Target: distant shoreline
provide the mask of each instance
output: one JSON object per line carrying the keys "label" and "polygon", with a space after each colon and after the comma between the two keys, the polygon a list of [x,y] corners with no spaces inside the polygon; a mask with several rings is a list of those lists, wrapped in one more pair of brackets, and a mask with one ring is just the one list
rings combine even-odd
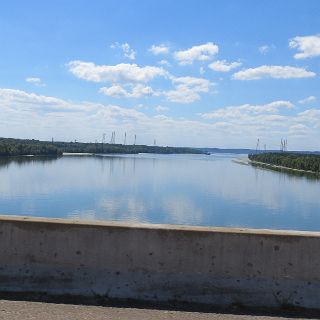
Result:
{"label": "distant shoreline", "polygon": [[91,143],[77,142],[45,141],[25,139],[4,138],[0,138],[0,157],[5,156],[24,156],[28,155],[41,156],[57,156],[74,154],[75,155],[109,154],[136,154],[143,153],[166,154],[208,154],[208,152],[196,148],[182,147],[156,146],[156,145],[151,146],[145,145],[133,145],[110,143],[101,142]]}
{"label": "distant shoreline", "polygon": [[308,174],[319,175],[320,177],[320,173],[314,171],[298,169],[288,167],[277,165],[267,163],[251,160],[249,158],[245,159],[241,158],[237,158],[232,160],[233,162],[244,165],[249,165],[261,167],[265,167],[271,169],[278,169],[293,172],[304,173]]}
{"label": "distant shoreline", "polygon": [[320,175],[320,155],[310,154],[305,154],[290,152],[272,153],[264,152],[262,153],[248,154],[248,158],[252,163],[252,165],[258,165],[268,167],[272,169],[285,170],[291,170],[292,172],[296,172]]}
{"label": "distant shoreline", "polygon": [[305,173],[308,173],[315,174],[319,175],[319,173],[314,171],[298,169],[282,166],[271,164],[265,163],[263,162],[253,161],[249,159],[248,158],[248,163],[252,165],[258,165],[267,167],[277,169],[282,169],[290,171]]}

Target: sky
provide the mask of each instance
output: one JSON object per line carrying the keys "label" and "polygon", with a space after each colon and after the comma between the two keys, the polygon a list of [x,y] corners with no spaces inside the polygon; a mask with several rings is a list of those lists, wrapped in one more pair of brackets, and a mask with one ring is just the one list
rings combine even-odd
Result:
{"label": "sky", "polygon": [[125,132],[128,144],[133,143],[135,134],[138,144],[154,144],[166,146],[219,147],[231,148],[255,148],[258,138],[261,148],[279,149],[281,139],[288,139],[288,150],[320,150],[320,18],[320,0],[285,0],[281,1],[231,0],[176,0],[151,1],[147,0],[70,0],[38,1],[11,0],[1,2],[0,23],[0,136],[31,139],[96,142],[110,141],[112,132],[116,131],[116,143],[123,143]]}

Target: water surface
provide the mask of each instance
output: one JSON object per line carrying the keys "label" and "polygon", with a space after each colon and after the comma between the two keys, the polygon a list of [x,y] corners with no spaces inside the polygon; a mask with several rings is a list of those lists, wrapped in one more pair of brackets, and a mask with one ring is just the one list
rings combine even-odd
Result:
{"label": "water surface", "polygon": [[33,158],[23,158],[18,161],[2,159],[0,163],[0,214],[83,219],[115,220],[139,222],[211,226],[246,227],[258,228],[304,230],[320,230],[320,180],[238,164],[231,161],[239,155],[218,154],[214,155],[142,155],[102,156],[65,156],[59,159]]}

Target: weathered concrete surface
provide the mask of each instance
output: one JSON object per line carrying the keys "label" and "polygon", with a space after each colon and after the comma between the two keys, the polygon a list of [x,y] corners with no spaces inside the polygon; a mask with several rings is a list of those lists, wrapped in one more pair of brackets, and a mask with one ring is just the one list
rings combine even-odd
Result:
{"label": "weathered concrete surface", "polygon": [[51,219],[0,217],[0,292],[33,292],[57,295],[72,295],[165,302],[170,300],[192,303],[198,303],[221,306],[240,305],[251,307],[278,307],[287,306],[320,309],[320,233],[298,232],[287,232],[259,230],[148,225],[101,222],[86,222]]}
{"label": "weathered concrete surface", "polygon": [[[125,308],[106,307],[86,306],[58,304],[46,303],[0,300],[0,319],[7,320],[83,320],[168,320],[243,320],[247,319],[252,320],[276,320],[293,319],[297,320],[305,318],[292,317],[284,315],[280,317],[249,314],[216,313],[188,312],[163,310],[149,309]],[[314,319],[308,316],[307,319]]]}

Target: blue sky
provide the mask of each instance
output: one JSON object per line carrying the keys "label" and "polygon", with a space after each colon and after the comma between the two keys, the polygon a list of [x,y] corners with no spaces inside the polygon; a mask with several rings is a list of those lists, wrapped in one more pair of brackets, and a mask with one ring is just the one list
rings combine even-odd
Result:
{"label": "blue sky", "polygon": [[151,144],[155,138],[160,145],[227,147],[254,147],[258,138],[270,148],[278,148],[281,138],[287,138],[291,149],[320,150],[319,70],[320,64],[320,1],[315,1],[136,1],[21,1],[13,0],[2,3],[0,14],[0,109],[0,136],[11,137],[88,141],[100,141],[104,132],[109,140],[112,131],[116,131],[117,142],[122,142],[126,131],[129,144],[136,133],[138,143]]}

